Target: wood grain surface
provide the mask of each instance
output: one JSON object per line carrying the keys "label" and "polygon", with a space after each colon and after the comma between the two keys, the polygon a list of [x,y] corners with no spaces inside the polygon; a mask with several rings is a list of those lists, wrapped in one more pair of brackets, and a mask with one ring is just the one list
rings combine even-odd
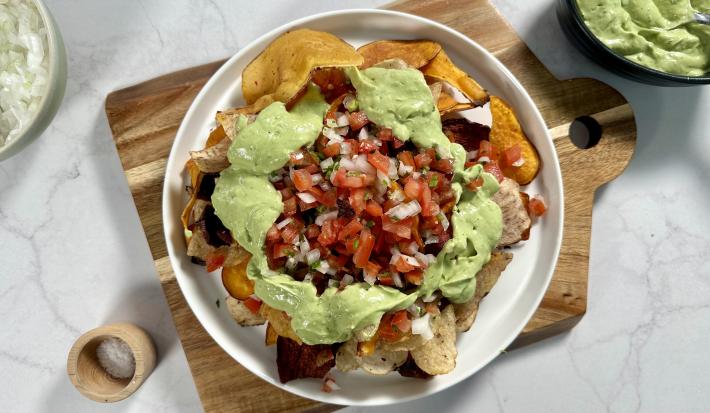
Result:
{"label": "wood grain surface", "polygon": [[[552,282],[539,308],[511,348],[519,347],[568,330],[577,323],[586,310],[588,263],[593,199],[596,188],[622,173],[633,154],[636,134],[633,112],[624,98],[614,89],[594,79],[558,80],[548,72],[487,0],[418,1],[406,0],[390,4],[388,8],[423,16],[443,23],[472,38],[499,58],[520,81],[537,105],[551,132],[561,163],[565,195],[565,222],[562,248]],[[331,411],[337,407],[300,398],[270,385],[248,372],[224,352],[203,329],[186,303],[170,267],[163,237],[161,211],[161,195],[166,159],[179,124],[198,91],[223,62],[216,62],[167,75],[110,94],[106,101],[106,113],[137,209],[197,388],[206,412],[238,411],[242,412]],[[584,115],[594,118],[602,127],[602,139],[593,149],[578,149],[568,138],[570,122]]]}

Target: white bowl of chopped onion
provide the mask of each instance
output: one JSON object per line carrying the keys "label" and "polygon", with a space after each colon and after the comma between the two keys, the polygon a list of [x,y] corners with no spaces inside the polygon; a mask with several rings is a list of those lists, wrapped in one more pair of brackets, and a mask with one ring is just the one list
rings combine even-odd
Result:
{"label": "white bowl of chopped onion", "polygon": [[20,151],[42,134],[55,116],[64,95],[67,76],[66,54],[61,35],[53,18],[45,4],[40,0],[0,0],[0,161],[8,158]]}

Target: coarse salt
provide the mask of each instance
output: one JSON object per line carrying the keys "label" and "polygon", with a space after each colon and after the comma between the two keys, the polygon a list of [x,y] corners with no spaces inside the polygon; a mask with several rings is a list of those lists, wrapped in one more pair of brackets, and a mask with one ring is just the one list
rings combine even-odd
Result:
{"label": "coarse salt", "polygon": [[113,377],[119,379],[131,378],[134,374],[136,366],[132,350],[125,341],[117,338],[108,338],[100,343],[96,351],[100,365]]}

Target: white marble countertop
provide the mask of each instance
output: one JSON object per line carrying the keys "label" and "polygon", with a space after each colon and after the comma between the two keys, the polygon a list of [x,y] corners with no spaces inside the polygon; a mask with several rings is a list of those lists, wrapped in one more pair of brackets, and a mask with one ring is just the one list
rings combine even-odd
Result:
{"label": "white marble countertop", "polygon": [[[200,411],[200,404],[155,274],[149,253],[103,113],[103,100],[110,91],[165,73],[229,56],[259,35],[294,18],[334,8],[369,7],[386,3],[382,0],[289,2],[167,1],[104,1],[48,0],[64,35],[69,57],[69,81],[63,106],[44,136],[19,156],[0,164],[0,309],[3,319],[0,335],[0,365],[4,374],[0,391],[0,410],[23,412],[82,412],[86,411],[159,412]],[[629,99],[637,115],[638,141],[636,154],[626,173],[597,194],[594,215],[587,314],[572,332],[502,356],[474,377],[438,395],[412,403],[377,410],[389,412],[439,411],[546,412],[591,411],[706,411],[710,403],[710,355],[707,350],[710,327],[710,198],[705,189],[710,178],[710,135],[706,124],[710,106],[710,86],[672,89],[643,86],[622,79],[595,66],[566,43],[554,16],[554,0],[493,0],[540,59],[559,77],[592,76],[613,85]],[[83,332],[109,321],[132,320],[147,328],[157,341],[161,359],[155,372],[135,396],[110,406],[84,400],[72,387],[65,373],[66,355],[73,341]],[[349,412],[371,411],[348,407]]]}

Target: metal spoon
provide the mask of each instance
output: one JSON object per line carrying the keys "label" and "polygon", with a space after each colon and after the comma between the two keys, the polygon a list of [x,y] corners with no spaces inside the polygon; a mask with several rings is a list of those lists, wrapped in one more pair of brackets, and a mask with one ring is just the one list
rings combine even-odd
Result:
{"label": "metal spoon", "polygon": [[710,14],[706,13],[697,12],[693,12],[692,19],[693,20],[686,21],[679,24],[670,28],[669,30],[675,29],[681,26],[691,23],[697,23],[706,25],[710,25]]}

